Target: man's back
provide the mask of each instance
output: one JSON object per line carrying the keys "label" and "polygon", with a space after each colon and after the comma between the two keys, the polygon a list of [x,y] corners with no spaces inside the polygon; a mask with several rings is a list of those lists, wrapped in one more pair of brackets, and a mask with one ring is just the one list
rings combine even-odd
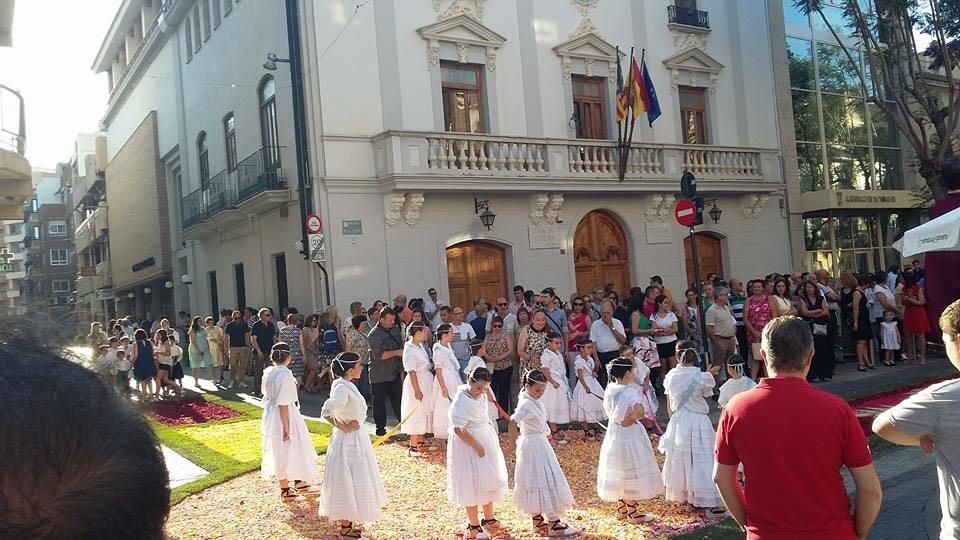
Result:
{"label": "man's back", "polygon": [[856,538],[849,502],[840,472],[841,467],[856,468],[868,465],[872,461],[863,432],[849,406],[839,398],[816,389],[799,377],[764,378],[758,387],[731,400],[721,418],[717,436],[717,462],[733,467],[742,462],[744,466],[747,527],[753,538]]}

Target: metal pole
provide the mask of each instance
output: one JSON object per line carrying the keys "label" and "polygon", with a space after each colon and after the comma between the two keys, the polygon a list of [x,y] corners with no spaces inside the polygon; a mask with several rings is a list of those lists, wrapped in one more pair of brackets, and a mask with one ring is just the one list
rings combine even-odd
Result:
{"label": "metal pole", "polygon": [[698,300],[697,304],[699,323],[704,351],[705,356],[709,356],[708,349],[709,339],[706,332],[705,313],[702,295],[703,289],[700,278],[700,269],[696,238],[695,226],[690,226],[690,233],[691,252],[693,261],[695,284],[694,288],[697,292]]}

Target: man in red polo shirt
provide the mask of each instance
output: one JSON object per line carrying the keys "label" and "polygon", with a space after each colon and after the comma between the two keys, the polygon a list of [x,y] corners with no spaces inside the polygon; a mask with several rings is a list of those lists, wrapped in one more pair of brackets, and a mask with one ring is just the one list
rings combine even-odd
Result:
{"label": "man in red polo shirt", "polygon": [[[814,351],[812,335],[808,324],[795,317],[783,316],[771,321],[763,330],[762,353],[769,375],[756,388],[735,397],[724,410],[717,431],[715,481],[732,516],[747,532],[748,539],[824,539],[839,540],[865,538],[878,514],[883,493],[863,432],[851,408],[839,397],[814,388],[805,380]],[[855,511],[851,517],[850,504],[840,472],[842,465],[848,468],[856,485]],[[740,463],[744,466],[745,487],[742,491],[736,477]]]}

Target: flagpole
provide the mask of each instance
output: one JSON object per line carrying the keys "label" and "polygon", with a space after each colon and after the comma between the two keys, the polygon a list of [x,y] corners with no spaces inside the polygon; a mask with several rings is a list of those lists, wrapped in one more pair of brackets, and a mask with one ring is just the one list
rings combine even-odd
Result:
{"label": "flagpole", "polygon": [[626,79],[626,91],[625,89],[627,115],[624,118],[629,120],[623,126],[623,133],[620,132],[620,125],[618,122],[618,143],[619,153],[618,158],[619,172],[619,179],[621,182],[625,180],[627,157],[629,154],[629,142],[625,141],[628,130],[628,126],[632,124],[632,104],[633,100],[632,91],[634,86],[631,80],[632,74],[632,67],[635,49],[631,45],[630,60],[628,64],[629,75]]}
{"label": "flagpole", "polygon": [[[621,130],[621,126],[622,120],[620,119],[619,110],[620,96],[618,92],[616,96],[616,103],[615,107],[617,122],[617,133],[618,137],[617,142],[617,147],[618,151],[622,151],[622,142],[623,140]],[[620,62],[620,51],[619,46],[616,46],[616,57],[618,73],[622,80],[622,70]]]}
{"label": "flagpole", "polygon": [[[629,133],[625,141],[624,145],[628,150],[631,145],[634,131],[636,117],[635,112],[631,107],[631,115],[629,125]],[[629,153],[629,149],[624,155],[623,162],[621,168],[623,172],[621,174],[621,182],[624,179],[627,159]],[[640,75],[642,78],[642,72],[645,59],[645,48],[641,52]],[[631,75],[633,72],[633,61],[631,58]]]}

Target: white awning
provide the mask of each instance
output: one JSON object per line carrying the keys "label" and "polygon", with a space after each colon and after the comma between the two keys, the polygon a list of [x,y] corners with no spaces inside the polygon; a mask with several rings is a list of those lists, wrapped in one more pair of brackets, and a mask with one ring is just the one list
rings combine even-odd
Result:
{"label": "white awning", "polygon": [[904,257],[910,257],[918,254],[935,251],[960,251],[960,207],[950,212],[912,229],[908,230],[901,239],[894,243],[893,247],[899,250]]}

